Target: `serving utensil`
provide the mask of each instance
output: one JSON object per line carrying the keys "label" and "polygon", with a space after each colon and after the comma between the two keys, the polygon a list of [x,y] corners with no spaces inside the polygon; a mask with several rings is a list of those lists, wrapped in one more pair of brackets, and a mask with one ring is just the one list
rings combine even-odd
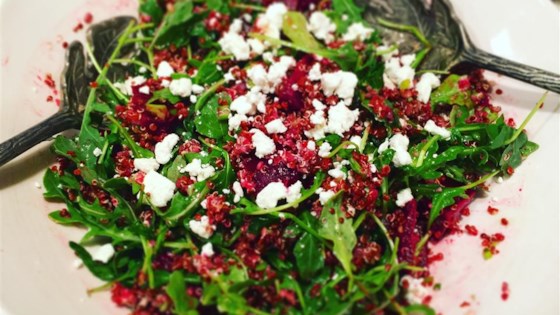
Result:
{"label": "serving utensil", "polygon": [[[429,5],[426,1],[418,0],[357,0],[359,4],[366,9],[364,13],[366,20],[374,25],[377,25],[383,36],[389,42],[399,43],[399,48],[403,47],[402,51],[420,51],[424,53],[429,52],[419,67],[420,70],[439,70],[459,72],[466,72],[474,68],[483,68],[560,94],[560,75],[502,58],[479,49],[474,45],[465,28],[447,0],[431,0]],[[416,27],[425,38],[420,39],[409,31],[404,33],[400,25],[410,25]]]}
{"label": "serving utensil", "polygon": [[[95,80],[97,72],[89,62],[84,53],[84,47],[80,42],[74,41],[68,48],[66,55],[65,67],[62,74],[61,83],[61,90],[62,98],[59,111],[40,123],[24,131],[10,139],[0,144],[0,167],[31,148],[61,132],[72,129],[79,129],[82,121],[84,109],[89,93],[89,83]],[[94,57],[103,65],[108,59],[110,54],[113,50],[117,40],[125,29],[134,18],[123,16],[111,19],[92,25],[88,32],[87,40],[92,48]],[[126,70],[125,66],[113,67],[109,76],[122,76]]]}

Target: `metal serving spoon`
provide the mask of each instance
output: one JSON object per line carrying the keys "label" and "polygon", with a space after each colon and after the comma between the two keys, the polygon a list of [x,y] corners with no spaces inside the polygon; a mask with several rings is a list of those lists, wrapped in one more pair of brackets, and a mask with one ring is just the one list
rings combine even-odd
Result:
{"label": "metal serving spoon", "polygon": [[[58,112],[45,120],[27,130],[0,144],[0,167],[41,142],[46,140],[59,133],[67,130],[80,128],[84,109],[89,94],[89,83],[95,80],[97,73],[85,57],[83,45],[79,42],[73,42],[67,50],[65,67],[62,74],[61,85],[62,101]],[[88,32],[88,41],[92,47],[95,58],[101,65],[107,61],[120,35],[134,18],[122,16],[92,25]],[[112,67],[113,71],[110,75],[114,76],[127,70],[123,67]]]}
{"label": "metal serving spoon", "polygon": [[[358,0],[358,4],[365,9],[365,19],[383,30],[383,36],[390,42],[399,42],[403,51],[419,51],[423,45],[418,39],[410,34],[391,28],[383,28],[380,18],[399,24],[416,26],[425,36],[431,44],[430,51],[418,69],[431,70],[457,70],[475,67],[487,69],[555,92],[560,93],[560,76],[555,74],[501,58],[483,51],[474,46],[464,28],[446,0],[432,0],[431,5],[426,6],[422,0]],[[79,128],[89,88],[89,83],[93,80],[95,72],[84,57],[82,44],[73,43],[68,50],[66,68],[63,74],[62,89],[64,96],[60,111],[45,121],[5,142],[0,145],[0,166],[6,163],[37,144],[65,130]],[[118,37],[133,18],[129,17],[119,17],[94,25],[90,30],[89,41],[94,50],[94,55],[100,64],[104,64]],[[123,75],[127,70],[122,68],[113,71],[113,75]]]}
{"label": "metal serving spoon", "polygon": [[419,51],[424,45],[416,37],[393,28],[383,27],[385,20],[398,24],[415,26],[423,33],[431,45],[430,51],[418,69],[423,70],[451,70],[458,71],[476,68],[481,68],[499,73],[560,94],[560,75],[511,61],[480,50],[474,45],[448,0],[432,0],[430,4],[420,0],[358,0],[359,4],[365,8],[365,18],[371,23],[379,26],[383,36],[390,42],[400,42],[410,51]]}

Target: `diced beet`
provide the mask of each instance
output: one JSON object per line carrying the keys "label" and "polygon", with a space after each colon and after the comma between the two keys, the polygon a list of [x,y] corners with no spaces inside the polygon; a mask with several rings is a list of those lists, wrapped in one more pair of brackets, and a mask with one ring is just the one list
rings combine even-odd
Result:
{"label": "diced beet", "polygon": [[289,186],[293,184],[299,180],[301,176],[296,170],[289,168],[282,164],[278,165],[270,165],[266,163],[260,170],[256,171],[254,175],[255,189],[257,193],[266,187],[270,183],[279,181],[283,182],[285,186]]}

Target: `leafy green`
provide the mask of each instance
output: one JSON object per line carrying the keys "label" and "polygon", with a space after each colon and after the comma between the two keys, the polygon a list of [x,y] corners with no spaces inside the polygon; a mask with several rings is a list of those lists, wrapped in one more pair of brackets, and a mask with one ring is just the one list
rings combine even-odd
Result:
{"label": "leafy green", "polygon": [[333,242],[333,253],[338,259],[347,274],[352,276],[352,266],[351,262],[354,248],[357,242],[357,238],[352,223],[352,219],[347,219],[341,209],[342,201],[342,195],[339,194],[328,201],[324,206],[320,216],[321,227],[317,230],[320,236]]}
{"label": "leafy green", "polygon": [[[194,15],[193,8],[193,4],[192,0],[180,0],[175,2],[173,11],[166,14],[163,20],[162,24],[159,28],[157,33],[155,42],[162,44],[172,42],[177,36],[181,36],[180,28],[188,23],[192,19]],[[187,33],[181,35],[186,37]]]}
{"label": "leafy green", "polygon": [[448,76],[436,90],[432,92],[431,97],[432,108],[436,105],[440,104],[455,105],[466,106],[470,108],[474,106],[474,104],[471,98],[472,93],[470,89],[470,85],[462,87],[460,82],[464,80],[468,82],[467,76],[461,76],[454,74]]}
{"label": "leafy green", "polygon": [[296,45],[305,47],[310,50],[319,50],[324,48],[307,29],[307,19],[303,14],[298,12],[290,11],[284,15],[284,19],[283,23],[282,28],[283,33]]}
{"label": "leafy green", "polygon": [[218,112],[219,100],[221,96],[216,95],[203,107],[199,115],[196,116],[195,120],[195,124],[197,132],[201,134],[210,138],[217,139],[223,138],[227,134],[228,128],[226,122],[220,121],[218,117]]}
{"label": "leafy green", "polygon": [[165,290],[173,302],[174,308],[174,313],[181,315],[195,315],[199,313],[196,311],[197,303],[197,299],[186,294],[186,289],[185,280],[182,271],[174,271],[169,278],[169,282]]}
{"label": "leafy green", "polygon": [[152,22],[156,24],[160,23],[163,17],[164,13],[158,2],[158,0],[142,0],[140,4],[139,9],[140,13],[146,14],[146,15],[150,16]]}
{"label": "leafy green", "polygon": [[322,248],[322,244],[315,237],[308,233],[304,233],[295,245],[293,251],[296,262],[296,265],[301,276],[305,279],[309,279],[324,266],[324,258]]}

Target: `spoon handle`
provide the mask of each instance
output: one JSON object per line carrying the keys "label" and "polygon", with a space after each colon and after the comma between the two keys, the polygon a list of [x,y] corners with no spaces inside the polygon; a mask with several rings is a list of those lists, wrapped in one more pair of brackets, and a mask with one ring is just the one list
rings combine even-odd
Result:
{"label": "spoon handle", "polygon": [[79,128],[80,122],[76,119],[76,115],[74,114],[62,112],[58,112],[48,118],[40,123],[24,131],[0,144],[0,167],[39,143],[63,131],[74,128]]}
{"label": "spoon handle", "polygon": [[560,94],[560,75],[522,64],[499,57],[471,46],[464,50],[463,58],[468,62],[488,70],[502,74],[519,80]]}

